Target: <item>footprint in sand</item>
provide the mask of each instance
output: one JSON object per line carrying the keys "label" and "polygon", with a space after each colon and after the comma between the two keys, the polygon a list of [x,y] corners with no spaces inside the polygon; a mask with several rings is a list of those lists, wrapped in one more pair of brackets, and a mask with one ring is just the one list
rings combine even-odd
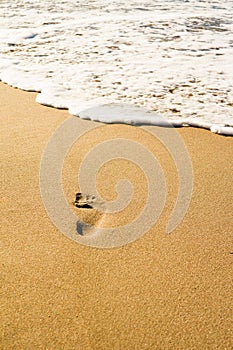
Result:
{"label": "footprint in sand", "polygon": [[73,203],[76,208],[81,209],[80,213],[82,217],[83,220],[81,220],[77,221],[77,233],[83,236],[84,235],[90,235],[96,233],[97,226],[103,221],[104,214],[105,210],[104,202],[97,198],[96,196],[82,193],[78,192],[76,195],[75,201]]}
{"label": "footprint in sand", "polygon": [[81,193],[76,193],[76,198],[74,204],[77,208],[93,209],[93,204],[96,198],[95,196],[86,195]]}

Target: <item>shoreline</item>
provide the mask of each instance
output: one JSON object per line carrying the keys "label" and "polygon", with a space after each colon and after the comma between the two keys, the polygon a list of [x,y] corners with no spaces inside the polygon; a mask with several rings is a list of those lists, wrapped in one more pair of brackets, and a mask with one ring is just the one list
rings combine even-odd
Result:
{"label": "shoreline", "polygon": [[155,111],[127,103],[117,102],[110,102],[104,98],[91,101],[81,102],[82,107],[81,109],[76,106],[66,106],[55,99],[54,102],[51,93],[49,95],[53,102],[50,102],[43,90],[29,90],[15,86],[10,83],[0,80],[1,83],[6,84],[12,87],[26,92],[35,93],[35,102],[40,104],[45,107],[68,111],[69,116],[75,116],[85,120],[89,120],[95,122],[100,122],[106,124],[123,124],[135,126],[151,126],[172,127],[176,128],[185,127],[198,128],[208,130],[213,133],[225,136],[233,136],[233,127],[231,124],[212,122],[199,118],[186,117],[186,118],[169,119],[160,114]]}
{"label": "shoreline", "polygon": [[[63,178],[63,189],[69,203],[73,202],[76,185],[77,169],[86,153],[98,142],[115,137],[128,137],[141,143],[157,156],[163,168],[167,182],[167,195],[166,204],[160,217],[147,233],[137,240],[123,247],[112,249],[97,249],[81,245],[65,237],[51,222],[42,203],[39,184],[40,162],[47,143],[57,128],[70,117],[68,111],[45,107],[35,102],[36,93],[21,91],[0,82],[1,101],[0,105],[2,148],[3,184],[1,251],[3,290],[1,301],[2,318],[1,345],[4,349],[46,348],[53,349],[157,349],[230,349],[233,344],[230,330],[232,322],[231,305],[231,280],[232,246],[231,235],[233,203],[230,189],[232,169],[233,147],[233,138],[214,134],[204,129],[190,128],[175,129],[186,145],[193,167],[193,192],[189,208],[183,220],[170,236],[165,233],[166,224],[176,201],[178,187],[175,167],[170,156],[166,154],[162,147],[139,127],[119,124],[105,125],[77,118],[77,127],[84,127],[89,123],[100,126],[94,135],[92,131],[85,134],[79,142],[73,146],[64,163]],[[115,198],[114,186],[121,175],[128,175],[135,186],[135,200],[126,210],[115,217],[110,215],[104,224],[108,227],[127,222],[137,214],[146,200],[144,178],[140,171],[126,162],[116,162],[111,163],[109,169],[104,167],[97,178],[101,194],[111,201]]]}

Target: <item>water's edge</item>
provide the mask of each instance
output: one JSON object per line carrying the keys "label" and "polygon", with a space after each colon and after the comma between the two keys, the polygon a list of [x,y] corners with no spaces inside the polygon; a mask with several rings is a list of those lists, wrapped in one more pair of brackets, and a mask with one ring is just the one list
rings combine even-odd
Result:
{"label": "water's edge", "polygon": [[123,123],[135,125],[161,125],[169,123],[174,126],[187,126],[204,128],[223,135],[233,135],[233,73],[232,68],[233,46],[233,20],[232,15],[232,0],[208,2],[196,0],[145,0],[142,5],[141,0],[130,0],[126,3],[122,0],[94,0],[88,3],[84,0],[64,2],[63,0],[34,0],[32,3],[24,0],[2,0],[0,4],[0,81],[22,90],[39,92],[36,98],[37,103],[57,108],[68,109],[71,114],[83,118],[109,123]]}

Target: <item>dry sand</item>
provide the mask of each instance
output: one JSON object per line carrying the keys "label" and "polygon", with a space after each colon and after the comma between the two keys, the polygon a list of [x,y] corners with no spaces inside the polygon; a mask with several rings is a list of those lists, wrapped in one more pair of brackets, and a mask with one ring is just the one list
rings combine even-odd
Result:
{"label": "dry sand", "polygon": [[[168,187],[166,206],[158,222],[140,239],[123,247],[114,249],[98,249],[80,245],[64,236],[51,222],[46,213],[40,196],[39,177],[40,161],[47,142],[57,127],[66,119],[70,117],[67,111],[58,110],[35,104],[36,93],[27,93],[0,83],[1,151],[2,175],[1,179],[3,190],[1,205],[2,218],[0,255],[1,259],[1,349],[68,349],[83,350],[120,349],[125,350],[162,349],[233,349],[233,343],[231,335],[232,317],[232,265],[233,255],[231,214],[233,210],[233,203],[231,183],[233,151],[233,138],[216,135],[206,130],[186,128],[178,130],[186,145],[193,163],[194,177],[193,195],[187,214],[177,229],[170,235],[165,234],[165,227],[175,202],[177,191],[177,179],[172,161],[162,148],[140,128],[122,125],[102,126],[96,134],[87,134],[70,152],[65,161],[63,173],[64,191],[71,204],[78,186],[76,182],[77,168],[86,152],[96,142],[118,135],[138,140],[153,151],[164,166]],[[119,179],[118,172],[129,177],[135,186],[135,197],[128,209],[117,215],[108,215],[103,225],[112,226],[125,223],[138,213],[146,199],[143,174],[131,164],[123,161],[113,161],[109,166],[102,169],[97,179],[100,191],[108,199],[114,199],[113,185]],[[77,127],[90,122],[77,119]]]}

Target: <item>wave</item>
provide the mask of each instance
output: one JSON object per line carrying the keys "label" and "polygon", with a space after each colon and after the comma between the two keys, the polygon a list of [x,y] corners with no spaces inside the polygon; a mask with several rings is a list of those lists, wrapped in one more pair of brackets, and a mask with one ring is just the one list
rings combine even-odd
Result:
{"label": "wave", "polygon": [[[137,125],[141,123],[154,125],[158,125],[161,118],[176,126],[184,126],[203,127],[220,134],[232,135],[233,117],[233,76],[231,67],[233,51],[233,21],[230,15],[231,2],[227,1],[223,4],[217,0],[213,4],[196,1],[189,2],[173,1],[146,1],[142,7],[140,1],[129,1],[126,6],[123,1],[114,1],[110,3],[105,0],[93,1],[89,5],[82,1],[78,3],[73,0],[68,3],[61,1],[36,1],[31,4],[23,0],[19,0],[16,7],[13,1],[2,1],[0,36],[1,53],[0,58],[0,80],[18,88],[30,91],[38,91],[37,102],[58,108],[66,108],[74,115],[108,123],[119,122]],[[123,104],[128,112],[127,119],[124,113]],[[149,111],[145,114],[141,109]],[[138,113],[140,106],[142,114]]]}

